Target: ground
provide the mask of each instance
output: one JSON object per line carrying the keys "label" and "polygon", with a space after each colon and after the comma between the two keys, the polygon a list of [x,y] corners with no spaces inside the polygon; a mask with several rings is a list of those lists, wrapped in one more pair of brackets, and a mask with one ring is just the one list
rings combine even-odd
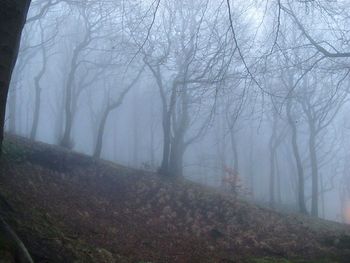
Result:
{"label": "ground", "polygon": [[7,136],[4,147],[4,157],[1,164],[0,183],[0,212],[21,238],[36,262],[64,263],[75,262],[93,263],[132,262],[244,262],[250,263],[287,262],[349,262],[350,254],[350,227],[345,225],[292,214],[284,214],[256,206],[221,193],[213,189],[183,180],[169,180],[149,172],[130,169],[111,163],[44,144],[32,142],[19,137]]}

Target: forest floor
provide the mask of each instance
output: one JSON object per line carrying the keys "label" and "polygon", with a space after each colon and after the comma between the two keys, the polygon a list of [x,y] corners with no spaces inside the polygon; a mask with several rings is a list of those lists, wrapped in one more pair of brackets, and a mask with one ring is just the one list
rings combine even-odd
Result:
{"label": "forest floor", "polygon": [[0,191],[1,195],[0,210],[3,216],[15,230],[27,247],[36,262],[65,263],[76,262],[93,263],[132,262],[187,262],[191,263],[220,262],[245,262],[257,263],[280,262],[350,262],[350,226],[291,214],[283,214],[247,203],[219,193],[213,189],[205,187],[183,180],[167,180],[153,173],[130,169],[104,161],[99,161],[87,156],[70,152],[59,148],[41,143],[36,143],[17,137],[7,136],[4,145],[4,155],[0,170]]}

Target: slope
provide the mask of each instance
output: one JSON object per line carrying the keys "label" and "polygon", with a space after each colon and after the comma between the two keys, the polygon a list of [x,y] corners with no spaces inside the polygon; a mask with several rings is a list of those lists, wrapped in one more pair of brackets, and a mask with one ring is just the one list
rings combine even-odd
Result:
{"label": "slope", "polygon": [[167,180],[155,174],[143,171],[130,169],[104,161],[100,161],[84,155],[70,152],[54,146],[29,141],[20,137],[7,136],[4,148],[4,157],[1,164],[0,185],[1,200],[0,209],[3,216],[23,240],[36,262],[156,262],[347,262],[350,257],[350,228],[344,225],[295,215],[282,214],[247,203],[221,194],[210,188],[201,186],[184,180]]}

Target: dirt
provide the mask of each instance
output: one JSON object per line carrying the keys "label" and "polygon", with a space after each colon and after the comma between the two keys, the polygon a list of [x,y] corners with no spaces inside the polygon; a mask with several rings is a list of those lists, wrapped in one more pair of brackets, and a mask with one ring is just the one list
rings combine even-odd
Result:
{"label": "dirt", "polygon": [[257,206],[185,180],[170,180],[153,173],[130,169],[105,161],[100,161],[84,155],[71,152],[41,143],[36,143],[17,137],[7,136],[4,148],[4,157],[1,164],[0,185],[0,210],[2,215],[18,234],[25,244],[36,262],[107,262],[285,262],[349,262],[350,254],[350,226],[297,215],[283,214]]}

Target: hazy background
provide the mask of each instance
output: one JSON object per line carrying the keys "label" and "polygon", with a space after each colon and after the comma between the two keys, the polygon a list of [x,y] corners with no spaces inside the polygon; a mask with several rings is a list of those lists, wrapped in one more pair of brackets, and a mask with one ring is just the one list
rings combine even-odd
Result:
{"label": "hazy background", "polygon": [[[159,1],[47,1],[35,0],[32,4],[11,86],[6,122],[7,131],[37,140],[55,144],[131,167],[157,171],[164,161],[165,123],[169,122],[170,149],[174,152],[169,166],[174,173],[201,183],[225,189],[225,180],[232,168],[241,180],[237,188],[243,198],[282,209],[298,211],[298,170],[295,151],[296,145],[303,171],[306,207],[310,213],[312,194],[312,174],[317,175],[318,195],[318,215],[323,218],[350,223],[349,131],[349,62],[347,58],[327,58],[311,43],[303,29],[328,51],[337,52],[349,50],[349,3],[345,1],[300,3],[296,1],[234,1],[231,5],[231,21],[226,1],[203,0]],[[96,150],[100,135],[102,139],[101,152]],[[302,21],[302,28],[297,24]]]}

